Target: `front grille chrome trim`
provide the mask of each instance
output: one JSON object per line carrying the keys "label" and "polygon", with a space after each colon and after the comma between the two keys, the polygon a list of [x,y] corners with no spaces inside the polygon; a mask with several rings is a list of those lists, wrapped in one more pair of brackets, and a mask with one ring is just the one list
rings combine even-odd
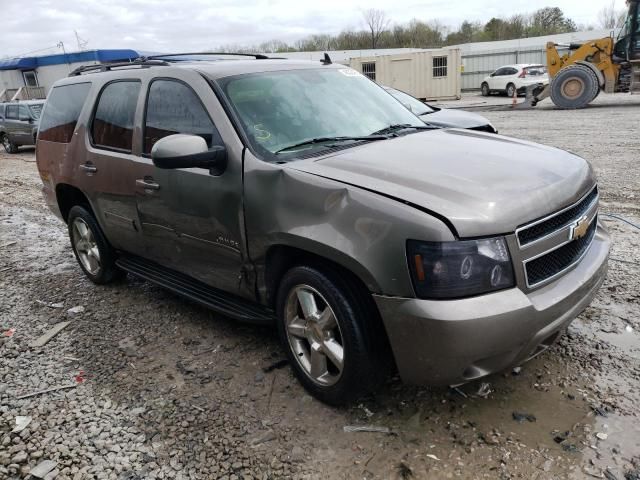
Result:
{"label": "front grille chrome trim", "polygon": [[[516,241],[520,250],[525,250],[542,242],[554,235],[559,231],[575,222],[576,219],[566,223],[562,226],[547,234],[528,243],[522,244],[520,237],[520,233],[560,215],[569,210],[576,207],[592,194],[597,188],[595,184],[592,188],[576,202],[566,207],[547,216],[517,228],[515,232]],[[594,206],[598,204],[599,200],[599,192],[597,192],[595,197],[584,210],[584,212],[588,212],[592,210]]]}
{"label": "front grille chrome trim", "polygon": [[548,250],[528,259],[523,261],[524,275],[525,282],[528,289],[534,289],[546,285],[573,268],[584,258],[589,251],[597,234],[597,228],[598,216],[596,213],[591,220],[591,223],[595,222],[594,230],[588,244],[580,255],[571,263],[551,276],[547,277],[540,281],[532,284],[529,281],[529,274],[527,270],[527,264],[534,260],[535,260],[551,253],[556,250],[565,246],[574,241],[573,239],[562,243],[549,250]]}

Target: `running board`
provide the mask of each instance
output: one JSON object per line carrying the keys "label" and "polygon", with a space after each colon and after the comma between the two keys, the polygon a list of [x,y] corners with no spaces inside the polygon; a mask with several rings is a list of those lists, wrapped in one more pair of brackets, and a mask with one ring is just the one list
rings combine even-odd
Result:
{"label": "running board", "polygon": [[245,322],[257,324],[273,324],[276,320],[273,312],[265,307],[237,296],[209,286],[184,274],[159,265],[154,262],[138,257],[126,255],[116,259],[116,265],[127,272],[156,284],[208,308],[226,316]]}

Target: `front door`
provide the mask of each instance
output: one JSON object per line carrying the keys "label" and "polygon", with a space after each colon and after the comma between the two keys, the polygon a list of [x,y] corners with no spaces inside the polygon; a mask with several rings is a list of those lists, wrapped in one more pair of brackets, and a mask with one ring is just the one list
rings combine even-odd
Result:
{"label": "front door", "polygon": [[[240,294],[242,255],[241,239],[242,235],[242,164],[230,155],[228,167],[220,176],[214,176],[207,169],[196,168],[165,170],[154,167],[150,175],[136,179],[138,212],[146,247],[146,256],[162,264],[187,274],[215,287]],[[149,85],[143,130],[143,157],[149,158],[155,142],[164,137],[177,133],[198,135],[204,138],[209,146],[225,144],[213,120],[215,111],[219,116],[222,109],[211,88],[203,78],[193,71],[176,72],[176,78],[153,79]]]}
{"label": "front door", "polygon": [[26,105],[10,104],[6,108],[6,118],[5,127],[11,139],[15,144],[20,145],[29,144],[33,143],[31,139],[31,122],[29,113]]}

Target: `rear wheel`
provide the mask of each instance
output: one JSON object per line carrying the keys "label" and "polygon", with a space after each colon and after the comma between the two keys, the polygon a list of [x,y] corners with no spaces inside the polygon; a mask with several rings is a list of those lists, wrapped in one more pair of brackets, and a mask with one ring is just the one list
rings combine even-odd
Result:
{"label": "rear wheel", "polygon": [[514,84],[513,83],[509,83],[506,88],[506,93],[508,97],[513,97],[516,93],[516,88]]}
{"label": "rear wheel", "polygon": [[18,147],[10,138],[7,134],[3,134],[2,137],[2,143],[4,148],[7,153],[12,154],[17,153],[18,151]]}
{"label": "rear wheel", "polygon": [[490,95],[491,91],[488,84],[487,83],[483,83],[481,86],[481,90],[482,96],[487,97]]}
{"label": "rear wheel", "polygon": [[68,218],[68,229],[72,247],[77,260],[87,277],[96,284],[104,284],[109,283],[123,276],[124,272],[114,264],[117,257],[115,252],[106,239],[92,213],[86,207],[77,205],[71,208]]}
{"label": "rear wheel", "polygon": [[357,287],[340,275],[329,270],[322,270],[307,266],[298,266],[286,273],[279,287],[277,303],[279,320],[278,325],[280,336],[295,374],[304,387],[319,400],[332,405],[338,405],[350,402],[360,396],[373,390],[388,373],[388,365],[385,361],[384,349],[376,347],[380,342],[379,332],[374,321],[376,315]]}
{"label": "rear wheel", "polygon": [[599,92],[600,88],[598,79],[596,75],[589,67],[582,65],[572,65],[562,69],[553,79],[551,83],[551,98],[555,105],[564,109],[579,109],[585,107],[596,98]]}

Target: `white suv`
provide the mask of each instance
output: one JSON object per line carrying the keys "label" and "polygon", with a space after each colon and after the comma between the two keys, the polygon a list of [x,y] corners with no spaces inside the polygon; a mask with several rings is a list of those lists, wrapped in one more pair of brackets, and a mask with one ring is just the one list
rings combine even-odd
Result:
{"label": "white suv", "polygon": [[484,79],[481,85],[482,96],[488,96],[494,92],[506,93],[510,97],[517,93],[523,93],[528,86],[538,84],[545,85],[549,83],[549,78],[547,69],[544,65],[530,64],[515,64],[501,67]]}

